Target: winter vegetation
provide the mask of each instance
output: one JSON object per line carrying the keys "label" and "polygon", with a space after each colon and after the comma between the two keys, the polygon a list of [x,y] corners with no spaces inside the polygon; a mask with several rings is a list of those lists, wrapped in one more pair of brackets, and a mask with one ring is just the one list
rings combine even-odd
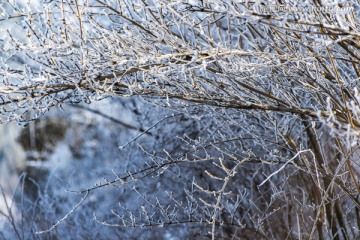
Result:
{"label": "winter vegetation", "polygon": [[0,239],[356,239],[360,237],[359,137],[360,133],[360,58],[359,3],[355,1],[329,0],[285,1],[185,0],[181,1],[151,0],[8,0],[0,0],[0,106],[1,136],[10,136],[0,140]]}

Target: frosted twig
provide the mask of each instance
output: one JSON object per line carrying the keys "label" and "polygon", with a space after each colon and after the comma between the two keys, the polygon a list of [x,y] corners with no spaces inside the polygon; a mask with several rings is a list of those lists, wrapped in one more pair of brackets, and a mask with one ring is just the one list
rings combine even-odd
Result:
{"label": "frosted twig", "polygon": [[48,229],[46,230],[34,232],[37,234],[42,234],[47,233],[53,230],[54,229],[64,221],[72,214],[76,211],[76,210],[84,201],[87,198],[90,191],[87,191],[84,196],[85,197],[82,197],[79,203],[73,207],[71,211],[67,213],[64,217],[59,220]]}
{"label": "frosted twig", "polygon": [[124,148],[130,144],[134,142],[143,135],[145,134],[160,123],[164,121],[169,118],[174,117],[181,115],[183,114],[181,113],[177,114],[172,114],[171,116],[167,116],[157,122],[150,127],[148,128],[137,136],[125,144],[126,145],[119,146],[119,149],[123,149]]}
{"label": "frosted twig", "polygon": [[278,173],[285,168],[287,164],[294,160],[296,158],[301,154],[305,152],[311,152],[311,150],[307,149],[308,150],[303,150],[298,152],[294,157],[290,159],[286,162],[285,163],[285,164],[276,171],[269,175],[259,186],[261,186],[267,182],[267,181],[271,179],[270,178]]}

